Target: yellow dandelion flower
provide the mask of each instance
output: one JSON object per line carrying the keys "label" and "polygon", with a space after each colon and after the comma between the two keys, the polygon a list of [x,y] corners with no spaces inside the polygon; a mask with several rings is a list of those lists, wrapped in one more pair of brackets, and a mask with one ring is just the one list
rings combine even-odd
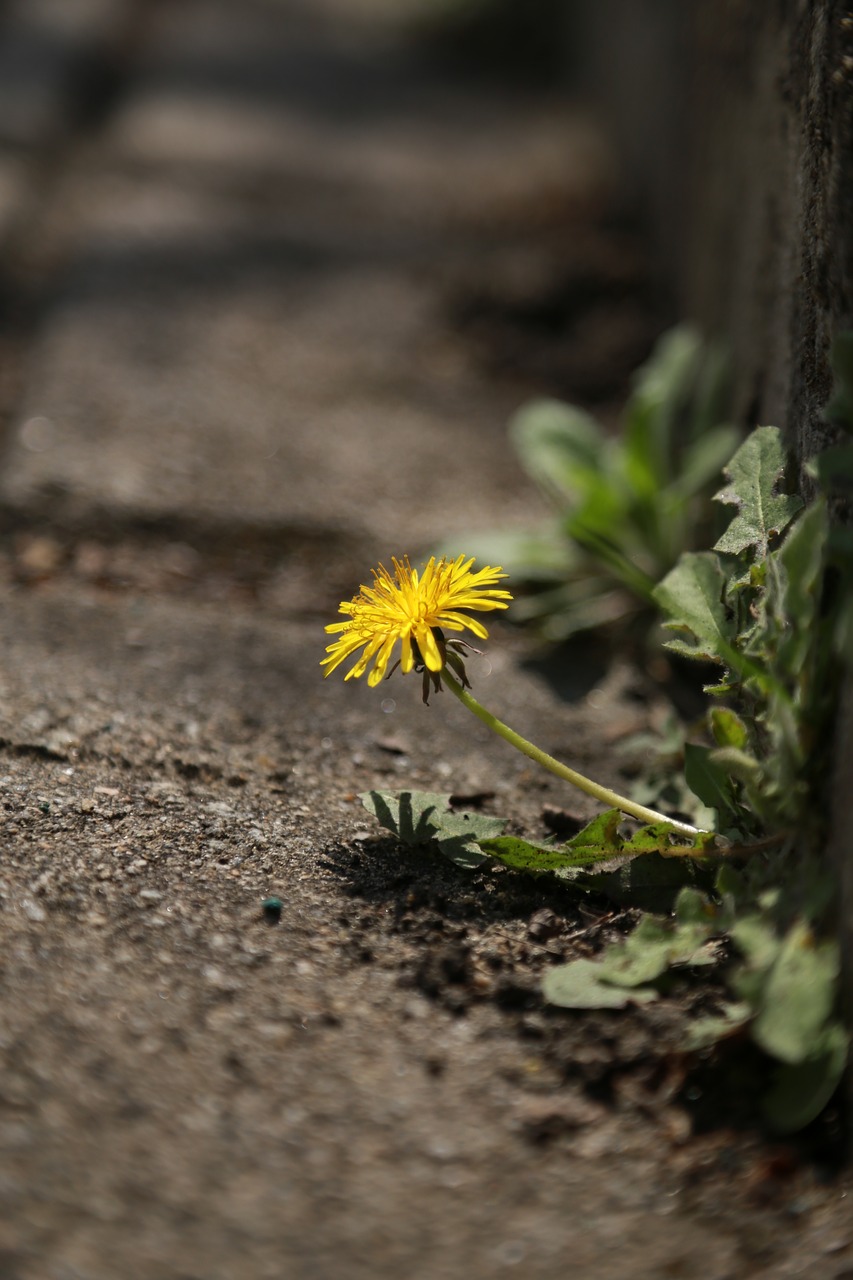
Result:
{"label": "yellow dandelion flower", "polygon": [[[339,611],[347,619],[330,624],[324,630],[340,637],[328,646],[322,664],[327,676],[356,651],[363,650],[345,678],[359,678],[373,662],[367,680],[373,687],[383,680],[399,640],[401,647],[399,664],[404,673],[423,668],[430,677],[438,688],[437,678],[448,659],[448,646],[464,646],[464,641],[444,639],[444,631],[460,632],[466,629],[482,640],[489,634],[481,622],[461,610],[491,611],[506,608],[512,594],[493,585],[506,576],[501,569],[489,566],[472,572],[473,559],[460,556],[454,561],[432,557],[420,572],[412,568],[407,557],[392,560],[393,574],[380,564],[373,572],[372,586],[363,585],[353,600],[341,603]],[[452,664],[458,672],[460,664],[458,658]]]}

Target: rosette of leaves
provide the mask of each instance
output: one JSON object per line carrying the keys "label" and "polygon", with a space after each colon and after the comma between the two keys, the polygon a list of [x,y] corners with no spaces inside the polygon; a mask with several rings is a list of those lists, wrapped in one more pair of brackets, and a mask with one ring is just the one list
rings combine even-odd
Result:
{"label": "rosette of leaves", "polygon": [[584,409],[554,400],[538,400],[521,409],[509,425],[510,438],[522,466],[540,488],[555,514],[540,528],[466,535],[466,546],[479,557],[503,565],[515,582],[525,582],[528,592],[514,605],[514,619],[534,621],[545,638],[556,640],[652,609],[653,587],[675,563],[682,551],[702,544],[714,515],[709,500],[713,483],[740,437],[736,428],[724,424],[725,364],[719,351],[703,344],[695,332],[682,326],[662,336],[648,362],[638,371],[618,435],[611,435]]}

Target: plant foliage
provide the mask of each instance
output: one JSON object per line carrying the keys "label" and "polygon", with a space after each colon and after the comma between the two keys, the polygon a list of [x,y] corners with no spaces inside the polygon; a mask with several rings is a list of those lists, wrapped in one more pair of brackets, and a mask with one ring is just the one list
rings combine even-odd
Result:
{"label": "plant foliage", "polygon": [[557,640],[649,607],[654,584],[672,567],[682,550],[696,545],[708,525],[710,488],[739,439],[735,428],[722,424],[725,374],[720,354],[703,345],[693,331],[683,326],[666,334],[637,376],[619,436],[613,437],[586,410],[554,400],[538,400],[523,408],[510,424],[510,438],[522,465],[553,506],[556,518],[544,529],[474,535],[465,544],[489,562],[501,563],[514,579],[530,583],[533,592],[516,604],[515,617],[535,619],[546,637]]}
{"label": "plant foliage", "polygon": [[[819,856],[826,837],[833,723],[842,680],[853,662],[853,537],[848,526],[830,520],[830,506],[843,512],[853,497],[853,440],[835,444],[808,468],[825,493],[807,507],[786,486],[786,459],[779,431],[761,426],[742,443],[724,469],[725,483],[716,496],[731,518],[710,551],[684,551],[650,594],[665,618],[666,646],[679,656],[717,666],[718,678],[706,687],[709,700],[704,739],[684,746],[684,781],[715,820],[715,835],[702,833],[688,844],[665,822],[626,831],[620,811],[608,810],[562,845],[504,835],[502,820],[452,810],[448,795],[370,792],[361,798],[382,824],[407,843],[432,843],[460,865],[471,868],[492,859],[528,874],[552,874],[578,894],[601,894],[644,911],[632,933],[591,957],[550,968],[543,983],[546,1001],[567,1008],[618,1008],[659,998],[677,976],[718,968],[730,994],[716,1011],[689,1026],[684,1048],[697,1051],[746,1034],[774,1065],[763,1108],[767,1123],[781,1133],[796,1130],[815,1118],[835,1091],[847,1062],[848,1036],[838,1012],[839,951],[831,931],[831,889]],[[609,473],[595,479],[602,443],[594,422],[563,406],[542,410],[516,428],[527,467],[566,501],[565,530],[598,555],[617,529],[638,528],[645,507],[629,503],[612,477],[631,475],[631,503],[655,483],[674,426],[672,388],[689,362],[684,339],[671,338],[663,356],[645,372],[632,407],[627,441],[608,455]],[[832,350],[837,385],[826,415],[837,428],[853,434],[853,334],[845,334]],[[685,452],[682,463],[693,468],[689,483],[670,476],[669,491],[692,492],[717,444],[702,454]]]}

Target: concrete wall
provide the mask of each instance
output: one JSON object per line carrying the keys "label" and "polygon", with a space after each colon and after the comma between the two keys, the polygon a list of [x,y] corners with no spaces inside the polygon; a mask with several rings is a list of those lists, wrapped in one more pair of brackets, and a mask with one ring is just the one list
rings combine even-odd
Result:
{"label": "concrete wall", "polygon": [[647,215],[663,273],[670,283],[675,315],[695,319],[706,331],[729,338],[733,355],[735,410],[746,426],[771,423],[784,427],[800,458],[806,458],[826,441],[821,415],[830,387],[827,354],[832,334],[853,323],[853,6],[836,0],[578,0],[572,21],[570,59],[608,120]]}
{"label": "concrete wall", "polygon": [[827,357],[832,335],[853,322],[853,18],[849,4],[831,0],[702,0],[696,7],[695,45],[697,53],[690,110],[695,136],[689,187],[688,234],[683,270],[685,308],[705,325],[730,337],[734,361],[736,408],[748,424],[772,422],[785,428],[800,460],[808,457],[827,441],[821,413],[831,387]]}

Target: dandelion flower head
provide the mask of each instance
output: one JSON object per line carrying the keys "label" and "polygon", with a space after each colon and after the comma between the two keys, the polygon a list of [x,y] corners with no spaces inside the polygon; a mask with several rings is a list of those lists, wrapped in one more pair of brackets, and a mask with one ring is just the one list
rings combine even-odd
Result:
{"label": "dandelion flower head", "polygon": [[468,630],[482,640],[489,634],[481,622],[461,610],[490,611],[506,608],[512,594],[494,585],[507,576],[498,566],[472,571],[474,560],[461,555],[453,561],[432,557],[420,571],[412,568],[407,557],[392,560],[393,573],[380,564],[373,572],[373,584],[363,585],[353,600],[341,603],[339,611],[346,619],[326,626],[325,631],[339,637],[328,646],[322,664],[327,676],[349,657],[362,650],[345,679],[358,678],[373,664],[367,678],[371,687],[383,680],[399,640],[401,647],[399,664],[404,674],[416,667],[437,676],[447,660],[447,648],[443,633]]}

